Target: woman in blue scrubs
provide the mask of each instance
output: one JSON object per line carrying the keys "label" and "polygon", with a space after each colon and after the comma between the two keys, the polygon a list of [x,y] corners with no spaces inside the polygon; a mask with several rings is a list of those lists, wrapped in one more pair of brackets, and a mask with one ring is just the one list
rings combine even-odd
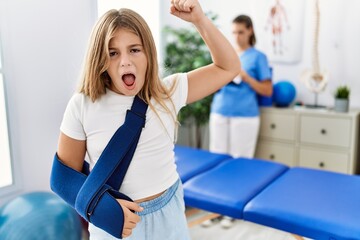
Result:
{"label": "woman in blue scrubs", "polygon": [[[256,39],[251,18],[245,15],[240,15],[233,20],[232,26],[232,30],[236,46],[236,50],[241,61],[242,69],[238,76],[230,83],[218,91],[214,96],[211,108],[210,123],[210,151],[218,153],[223,153],[231,155],[233,157],[242,157],[253,158],[256,146],[260,122],[259,113],[259,107],[257,99],[257,95],[272,96],[272,86],[270,69],[266,55],[255,48]],[[224,216],[221,225],[226,228],[231,227],[233,220]]]}

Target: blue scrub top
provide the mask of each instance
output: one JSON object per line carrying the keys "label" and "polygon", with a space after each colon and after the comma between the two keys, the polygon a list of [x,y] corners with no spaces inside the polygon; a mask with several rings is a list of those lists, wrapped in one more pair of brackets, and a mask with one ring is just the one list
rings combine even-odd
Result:
{"label": "blue scrub top", "polygon": [[[242,81],[239,85],[232,82],[220,89],[214,96],[211,108],[211,112],[223,115],[229,117],[254,117],[259,115],[259,109],[256,92],[252,89],[248,83]],[[259,81],[267,80],[271,79],[271,72],[266,55],[252,47],[249,48],[241,54],[240,58],[242,69],[253,78]]]}

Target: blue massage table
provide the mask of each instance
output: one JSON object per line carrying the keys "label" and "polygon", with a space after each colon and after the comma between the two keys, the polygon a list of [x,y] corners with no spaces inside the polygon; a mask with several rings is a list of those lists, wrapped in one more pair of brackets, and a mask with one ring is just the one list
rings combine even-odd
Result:
{"label": "blue massage table", "polygon": [[[180,172],[180,177],[187,176],[184,185],[184,195],[186,206],[202,209],[211,212],[268,226],[302,236],[322,240],[360,240],[360,176],[349,175],[319,170],[295,167],[290,168],[282,164],[258,159],[233,158],[223,158],[216,166],[212,161],[209,167],[205,167],[207,160],[206,156],[212,156],[210,152],[177,146],[175,149],[176,161],[179,169],[186,169],[196,174],[187,175],[185,171]],[[191,159],[194,154],[198,162],[198,157],[204,156],[201,167],[206,170],[200,172],[198,163],[191,170]],[[186,164],[188,168],[183,168],[182,164]]]}
{"label": "blue massage table", "polygon": [[175,152],[175,161],[177,166],[177,170],[183,183],[184,183],[191,178],[195,176],[212,168],[220,163],[224,160],[231,159],[231,156],[223,154],[218,154],[209,152],[209,151],[192,148],[189,147],[176,145],[174,150]]}

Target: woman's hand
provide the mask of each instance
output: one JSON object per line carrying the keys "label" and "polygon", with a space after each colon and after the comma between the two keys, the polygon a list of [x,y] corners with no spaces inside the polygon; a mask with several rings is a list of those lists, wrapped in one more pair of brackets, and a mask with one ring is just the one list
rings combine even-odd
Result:
{"label": "woman's hand", "polygon": [[246,71],[245,72],[242,68],[239,74],[239,75],[242,80],[242,81],[247,82],[249,82],[249,76]]}
{"label": "woman's hand", "polygon": [[252,89],[258,94],[265,96],[271,97],[272,95],[273,88],[271,79],[265,79],[261,81],[259,81],[247,74],[247,72],[242,69],[241,70],[238,76],[240,76],[242,80],[243,81],[249,84]]}
{"label": "woman's hand", "polygon": [[196,24],[200,23],[205,16],[205,15],[198,1],[196,0],[171,0],[171,4],[170,13],[184,20],[192,23],[196,25]]}
{"label": "woman's hand", "polygon": [[131,235],[132,234],[132,230],[136,227],[136,224],[140,221],[140,217],[136,214],[131,211],[132,210],[136,212],[140,212],[144,209],[134,202],[129,201],[120,199],[117,199],[118,202],[121,206],[123,210],[124,214],[124,226],[122,232],[122,237],[125,238]]}

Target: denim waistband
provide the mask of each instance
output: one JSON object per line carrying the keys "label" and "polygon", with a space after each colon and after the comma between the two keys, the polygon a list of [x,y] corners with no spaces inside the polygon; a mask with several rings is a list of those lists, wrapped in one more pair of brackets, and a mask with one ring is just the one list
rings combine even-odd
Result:
{"label": "denim waistband", "polygon": [[162,194],[158,197],[154,199],[140,203],[139,204],[140,206],[144,208],[144,210],[136,213],[140,216],[149,214],[158,210],[164,207],[171,199],[174,195],[176,191],[178,188],[180,181],[180,179],[178,179],[175,183]]}

